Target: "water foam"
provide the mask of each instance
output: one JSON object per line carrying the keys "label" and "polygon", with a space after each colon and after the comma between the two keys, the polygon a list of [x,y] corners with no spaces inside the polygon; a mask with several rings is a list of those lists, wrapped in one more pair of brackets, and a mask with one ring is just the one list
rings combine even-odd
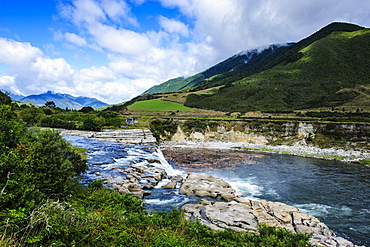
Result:
{"label": "water foam", "polygon": [[161,164],[163,166],[160,168],[163,168],[168,176],[172,176],[181,175],[185,174],[183,172],[179,170],[175,170],[167,161],[164,156],[161,150],[158,148],[155,153],[154,151],[153,154]]}
{"label": "water foam", "polygon": [[323,204],[309,203],[307,204],[295,204],[294,206],[296,207],[305,213],[312,215],[316,217],[323,217],[327,215],[335,215],[338,217],[348,217],[352,215],[352,209],[348,207],[343,205],[341,206],[332,206]]}

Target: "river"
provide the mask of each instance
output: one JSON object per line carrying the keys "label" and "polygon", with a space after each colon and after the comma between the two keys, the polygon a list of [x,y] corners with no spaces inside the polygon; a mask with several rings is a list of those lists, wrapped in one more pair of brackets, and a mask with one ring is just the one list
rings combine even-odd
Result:
{"label": "river", "polygon": [[[318,218],[339,236],[343,237],[358,245],[370,246],[370,167],[337,161],[332,161],[286,155],[262,153],[258,155],[251,155],[248,162],[236,165],[233,169],[221,170],[209,170],[205,172],[220,177],[231,184],[235,189],[246,197],[253,199],[263,199],[271,201],[279,201],[298,208],[305,212]],[[93,179],[97,179],[108,176],[119,176],[114,167],[127,167],[132,163],[138,163],[145,159],[156,159],[163,162],[163,157],[153,147],[141,145],[125,145],[108,142],[103,142],[76,136],[65,136],[66,139],[76,146],[87,148],[89,169],[82,182],[86,183]],[[180,207],[187,203],[195,203],[199,198],[189,198],[183,195],[179,195],[176,190],[161,189],[161,185],[168,181],[164,181],[153,190],[151,195],[145,197],[145,204],[148,210],[169,210],[173,207]],[[170,171],[185,176],[186,172],[179,170]]]}

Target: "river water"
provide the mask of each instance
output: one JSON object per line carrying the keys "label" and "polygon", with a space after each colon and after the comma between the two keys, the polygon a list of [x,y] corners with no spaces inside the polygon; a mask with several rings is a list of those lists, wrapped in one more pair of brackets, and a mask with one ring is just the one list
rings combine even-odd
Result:
{"label": "river water", "polygon": [[[261,154],[257,155],[251,155],[251,159],[245,164],[239,164],[232,170],[211,170],[204,173],[218,176],[231,184],[235,189],[246,197],[253,199],[263,199],[271,201],[279,201],[298,208],[305,212],[318,218],[339,236],[343,237],[358,245],[370,246],[370,167],[342,162],[275,154]],[[114,167],[128,167],[133,163],[138,163],[144,160],[158,160],[166,165],[162,155],[152,147],[138,145],[134,146],[98,141],[81,137],[71,136],[64,137],[74,145],[86,148],[88,152],[89,170],[82,181],[86,183],[94,179],[117,175]],[[168,181],[164,180],[153,190],[151,195],[145,197],[145,204],[148,210],[169,210],[173,207],[180,207],[187,203],[195,203],[200,199],[195,197],[190,198],[178,194],[177,190],[162,189],[161,185]],[[172,173],[185,176],[186,171],[172,170],[167,167]]]}

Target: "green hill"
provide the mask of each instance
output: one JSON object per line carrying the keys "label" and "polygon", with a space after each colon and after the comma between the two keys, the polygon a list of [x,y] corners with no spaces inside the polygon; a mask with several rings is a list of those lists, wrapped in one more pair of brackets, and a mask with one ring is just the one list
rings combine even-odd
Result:
{"label": "green hill", "polygon": [[283,62],[294,62],[301,58],[302,55],[299,51],[304,47],[337,31],[348,32],[357,31],[364,28],[353,24],[343,23],[332,23],[306,38],[296,43],[272,45],[268,47],[241,52],[233,56],[226,60],[221,62],[202,72],[188,78],[176,78],[155,86],[147,90],[142,94],[152,94],[173,92],[186,91],[195,91],[212,87],[228,84],[254,74],[271,68]]}
{"label": "green hill", "polygon": [[229,81],[213,95],[189,95],[185,104],[190,107],[205,108],[226,111],[238,111],[243,112],[261,110],[286,110],[341,106],[345,105],[357,107],[365,104],[370,106],[370,87],[370,29],[360,28],[356,31],[335,31],[312,42],[301,42],[305,45],[300,45],[300,49],[294,48],[287,55],[279,57],[271,62],[277,64],[250,76],[239,78],[231,83]]}

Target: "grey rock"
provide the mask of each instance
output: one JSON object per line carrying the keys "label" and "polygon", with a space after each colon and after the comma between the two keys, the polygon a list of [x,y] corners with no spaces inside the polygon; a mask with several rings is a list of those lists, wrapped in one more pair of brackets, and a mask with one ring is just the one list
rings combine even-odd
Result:
{"label": "grey rock", "polygon": [[175,189],[177,184],[176,182],[168,182],[168,183],[162,186],[162,188],[171,189]]}
{"label": "grey rock", "polygon": [[236,191],[226,182],[218,177],[202,173],[194,173],[190,172],[184,181],[180,189],[180,194],[184,194],[189,196],[194,194],[201,197],[207,197],[205,196],[213,197],[217,197],[219,196],[224,199],[228,201],[233,200],[236,196]]}
{"label": "grey rock", "polygon": [[349,241],[336,236],[325,224],[313,216],[307,214],[294,207],[278,202],[271,202],[263,200],[256,201],[245,198],[234,198],[236,199],[228,202],[215,202],[202,199],[200,204],[187,204],[182,207],[184,214],[187,219],[198,219],[204,224],[216,230],[229,229],[236,231],[257,231],[259,225],[262,224],[279,228],[284,228],[290,231],[295,232],[313,234],[309,243],[320,246],[333,246],[337,247],[346,246],[353,247],[355,245]]}

